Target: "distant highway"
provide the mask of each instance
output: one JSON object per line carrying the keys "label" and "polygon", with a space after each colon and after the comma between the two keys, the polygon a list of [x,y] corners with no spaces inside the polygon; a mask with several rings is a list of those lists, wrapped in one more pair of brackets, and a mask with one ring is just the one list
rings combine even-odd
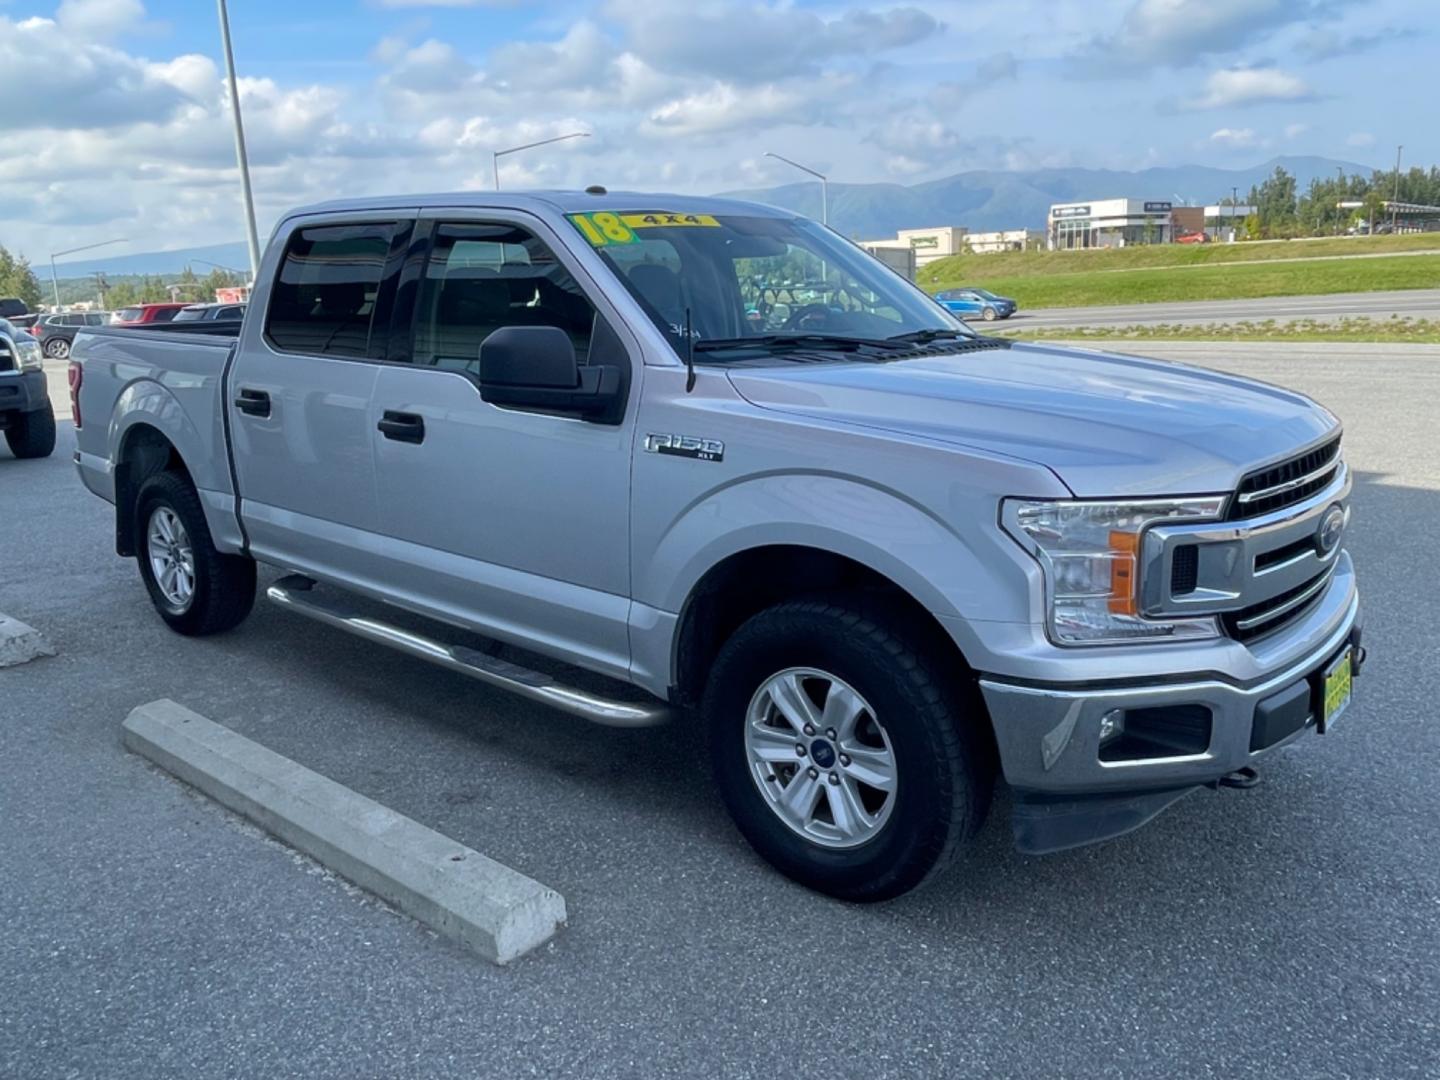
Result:
{"label": "distant highway", "polygon": [[1007,329],[1175,324],[1203,325],[1244,321],[1290,321],[1301,319],[1336,321],[1348,316],[1384,319],[1394,316],[1440,319],[1440,289],[1429,289],[1234,300],[1148,303],[1114,306],[1022,310],[1003,324]]}

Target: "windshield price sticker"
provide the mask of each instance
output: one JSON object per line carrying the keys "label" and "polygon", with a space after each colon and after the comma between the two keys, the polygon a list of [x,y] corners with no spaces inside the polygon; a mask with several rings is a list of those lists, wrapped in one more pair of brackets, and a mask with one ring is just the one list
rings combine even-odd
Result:
{"label": "windshield price sticker", "polygon": [[650,228],[700,227],[720,227],[719,221],[711,215],[679,214],[658,212],[625,214],[607,212],[594,212],[567,215],[572,222],[592,246],[599,247],[603,246],[633,244],[640,241],[634,230]]}

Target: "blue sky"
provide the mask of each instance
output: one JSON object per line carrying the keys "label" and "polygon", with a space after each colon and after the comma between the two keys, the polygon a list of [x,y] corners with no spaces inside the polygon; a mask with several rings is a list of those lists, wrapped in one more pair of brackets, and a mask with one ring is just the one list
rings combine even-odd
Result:
{"label": "blue sky", "polygon": [[[1406,164],[1440,162],[1440,126],[1432,117],[1438,38],[1432,0],[1109,0],[901,1],[671,0],[231,0],[231,17],[262,232],[286,206],[345,194],[488,187],[491,150],[579,129],[594,137],[505,159],[506,187],[588,185],[705,192],[798,179],[765,150],[798,158],[840,180],[918,182],[973,168],[1024,169],[1048,166],[1128,168],[1189,163],[1245,167],[1281,154],[1317,154],[1387,168],[1404,142]],[[41,262],[49,251],[122,234],[136,251],[235,240],[242,236],[214,9],[209,0],[0,0],[0,123],[8,150],[0,155],[0,242]]]}

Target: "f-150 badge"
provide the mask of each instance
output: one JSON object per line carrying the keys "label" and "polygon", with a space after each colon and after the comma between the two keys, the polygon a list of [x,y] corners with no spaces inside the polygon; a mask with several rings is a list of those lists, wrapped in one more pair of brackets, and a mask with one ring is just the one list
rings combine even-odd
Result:
{"label": "f-150 badge", "polygon": [[644,447],[647,452],[686,457],[706,461],[721,462],[724,456],[724,442],[717,440],[671,434],[661,434],[651,433],[646,435]]}

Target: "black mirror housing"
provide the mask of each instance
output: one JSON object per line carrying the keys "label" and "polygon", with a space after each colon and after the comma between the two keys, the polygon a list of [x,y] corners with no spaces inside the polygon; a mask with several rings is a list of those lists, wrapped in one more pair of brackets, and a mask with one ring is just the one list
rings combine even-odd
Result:
{"label": "black mirror housing", "polygon": [[533,326],[500,327],[485,338],[479,349],[481,399],[498,406],[580,416],[603,422],[616,423],[624,403],[622,372],[617,367],[592,365],[581,367],[569,335],[557,327]]}

